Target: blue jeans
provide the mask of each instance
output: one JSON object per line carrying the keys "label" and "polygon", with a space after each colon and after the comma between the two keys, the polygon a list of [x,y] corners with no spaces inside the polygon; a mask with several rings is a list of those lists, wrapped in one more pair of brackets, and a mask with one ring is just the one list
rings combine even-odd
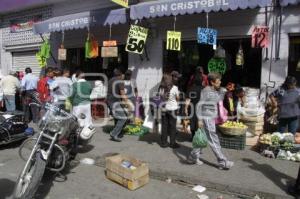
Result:
{"label": "blue jeans", "polygon": [[279,121],[278,128],[280,133],[284,133],[286,129],[287,126],[288,128],[288,132],[290,132],[294,134],[297,132],[298,126],[299,120],[298,122],[298,117],[294,117],[290,118],[283,118],[279,119]]}
{"label": "blue jeans", "polygon": [[7,113],[8,112],[12,112],[16,110],[15,97],[15,95],[4,95],[4,100]]}
{"label": "blue jeans", "polygon": [[119,136],[121,133],[127,121],[128,120],[127,115],[124,109],[119,102],[116,102],[116,104],[110,104],[110,109],[115,120],[115,125],[114,129],[110,132],[110,135],[113,137]]}

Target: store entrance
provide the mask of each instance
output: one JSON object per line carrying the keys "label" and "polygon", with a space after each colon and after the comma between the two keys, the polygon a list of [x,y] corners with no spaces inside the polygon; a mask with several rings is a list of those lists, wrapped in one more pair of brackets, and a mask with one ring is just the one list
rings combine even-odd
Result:
{"label": "store entrance", "polygon": [[[232,82],[243,86],[259,88],[260,86],[261,73],[262,55],[262,50],[257,48],[251,48],[251,38],[245,38],[243,39],[228,39],[218,40],[218,44],[225,50],[226,58],[225,57],[227,68],[226,73],[223,75],[222,84],[224,87],[228,82]],[[164,50],[164,73],[172,70],[176,70],[183,74],[183,75],[180,87],[184,91],[186,90],[187,84],[190,77],[194,72],[197,66],[202,66],[207,74],[208,72],[207,65],[209,61],[214,55],[215,51],[213,50],[212,46],[199,44],[195,41],[182,41],[182,48],[180,52]],[[236,66],[236,55],[238,52],[240,46],[242,47],[244,55],[244,66]]]}
{"label": "store entrance", "polygon": [[[296,77],[297,80],[299,81],[300,80],[300,36],[292,36],[291,38],[290,36],[289,49],[289,60],[288,71],[288,75]],[[298,84],[300,83],[298,81]]]}
{"label": "store entrance", "polygon": [[[118,48],[118,57],[110,58],[101,58],[103,57],[99,56],[96,58],[90,59],[86,59],[85,56],[85,49],[83,48],[77,48],[67,49],[67,60],[62,62],[62,66],[70,69],[71,73],[75,73],[77,70],[81,70],[86,73],[102,73],[106,74],[109,79],[113,76],[113,71],[116,67],[117,68],[121,69],[124,73],[128,68],[128,54],[125,50],[125,46],[123,45],[119,45]],[[95,80],[98,78],[96,77],[88,77],[89,80]],[[99,47],[99,55],[101,52],[101,47]]]}

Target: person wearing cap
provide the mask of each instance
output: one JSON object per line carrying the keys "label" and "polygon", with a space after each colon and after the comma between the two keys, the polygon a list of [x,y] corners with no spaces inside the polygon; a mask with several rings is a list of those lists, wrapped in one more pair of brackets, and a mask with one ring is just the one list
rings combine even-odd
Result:
{"label": "person wearing cap", "polygon": [[110,132],[111,139],[112,141],[121,142],[121,133],[128,119],[128,115],[125,109],[129,110],[133,110],[132,104],[130,102],[127,97],[125,92],[124,79],[122,72],[118,69],[114,69],[114,76],[113,78],[109,80],[108,84],[107,99],[109,108],[113,116],[115,121],[115,125],[114,129]]}
{"label": "person wearing cap", "polygon": [[169,146],[172,148],[179,148],[180,146],[176,141],[176,132],[177,114],[179,107],[178,100],[179,102],[179,91],[177,86],[175,85],[178,81],[181,76],[181,74],[176,71],[172,71],[170,76],[165,75],[160,85],[159,92],[161,96],[163,102],[162,105],[162,124],[161,143],[161,147],[166,148],[164,147],[168,147],[168,135],[170,136],[170,144]]}
{"label": "person wearing cap", "polygon": [[3,90],[3,96],[5,104],[6,109],[8,112],[12,112],[16,110],[15,97],[16,94],[18,89],[20,88],[20,83],[16,75],[15,71],[10,71],[9,75],[5,76],[1,81],[1,86]]}
{"label": "person wearing cap", "polygon": [[23,105],[23,109],[25,116],[25,121],[29,123],[31,119],[31,115],[34,123],[38,122],[38,118],[39,112],[38,107],[34,106],[29,107],[29,104],[36,99],[37,99],[37,90],[36,92],[37,87],[38,77],[32,74],[32,69],[28,67],[25,70],[25,75],[22,80],[21,83],[22,91],[24,98],[23,96],[24,101]]}

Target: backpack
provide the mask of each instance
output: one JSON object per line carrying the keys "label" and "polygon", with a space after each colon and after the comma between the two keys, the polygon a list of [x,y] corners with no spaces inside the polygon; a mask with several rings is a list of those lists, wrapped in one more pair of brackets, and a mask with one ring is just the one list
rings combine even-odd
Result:
{"label": "backpack", "polygon": [[37,91],[39,94],[39,98],[41,102],[45,102],[49,101],[50,95],[49,87],[48,82],[48,78],[43,78],[39,80],[37,86]]}

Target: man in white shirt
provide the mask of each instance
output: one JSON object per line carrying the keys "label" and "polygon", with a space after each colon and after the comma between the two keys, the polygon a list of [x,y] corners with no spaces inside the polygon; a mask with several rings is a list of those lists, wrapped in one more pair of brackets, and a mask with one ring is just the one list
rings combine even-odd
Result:
{"label": "man in white shirt", "polygon": [[14,71],[10,71],[9,75],[5,76],[1,81],[1,86],[3,90],[5,106],[7,111],[10,112],[12,112],[16,110],[15,97],[17,91],[20,87],[20,83],[18,79],[16,78],[16,74]]}
{"label": "man in white shirt", "polygon": [[65,109],[65,103],[66,101],[70,96],[72,92],[72,86],[73,82],[72,81],[69,77],[70,76],[70,72],[68,69],[64,69],[62,72],[61,70],[56,74],[58,75],[55,79],[50,86],[50,89],[52,92],[54,103],[55,103],[61,108]]}
{"label": "man in white shirt", "polygon": [[31,119],[31,115],[34,123],[37,123],[39,119],[39,109],[37,106],[33,105],[29,107],[29,104],[32,102],[37,102],[38,96],[37,98],[38,95],[36,90],[37,88],[38,77],[32,74],[32,69],[28,67],[28,68],[25,69],[25,75],[22,80],[21,82],[21,86],[23,93],[23,109],[25,116],[25,121],[29,123]]}

